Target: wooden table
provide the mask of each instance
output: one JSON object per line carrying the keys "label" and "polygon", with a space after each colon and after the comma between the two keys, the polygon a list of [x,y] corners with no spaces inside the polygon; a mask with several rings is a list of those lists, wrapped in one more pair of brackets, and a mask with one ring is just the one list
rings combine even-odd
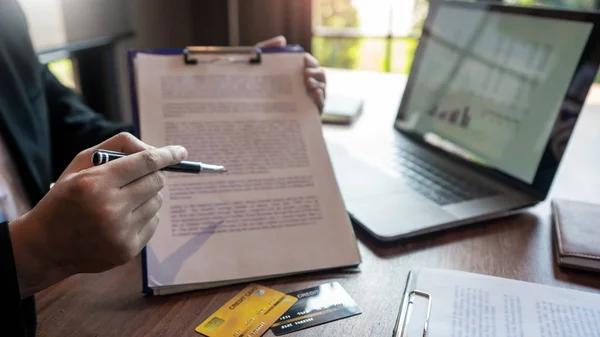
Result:
{"label": "wooden table", "polygon": [[[514,216],[442,232],[391,244],[383,244],[374,240],[361,230],[357,229],[358,244],[364,261],[358,270],[339,271],[316,273],[261,282],[265,285],[288,292],[332,281],[339,281],[363,309],[362,315],[302,331],[288,336],[391,336],[407,274],[411,268],[422,266],[448,268],[492,275],[600,293],[600,278],[598,274],[556,268],[551,241],[551,223],[549,206],[547,202]],[[244,286],[240,285],[164,297],[148,297],[141,294],[141,280],[140,261],[138,259],[126,265],[98,275],[77,275],[37,295],[39,327],[38,336],[199,336],[193,329]],[[551,193],[551,197],[562,197],[600,202],[600,131],[600,88],[595,88],[591,94]],[[366,100],[365,113],[355,127],[361,127],[376,120],[393,118],[405,79],[398,75],[350,72],[329,70],[330,93],[361,94]],[[326,133],[342,132],[341,128],[326,126]],[[264,336],[273,336],[269,330]]]}

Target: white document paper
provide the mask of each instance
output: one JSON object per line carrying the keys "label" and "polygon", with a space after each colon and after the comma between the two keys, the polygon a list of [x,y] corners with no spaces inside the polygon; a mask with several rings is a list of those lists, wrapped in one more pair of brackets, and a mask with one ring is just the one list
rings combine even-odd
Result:
{"label": "white document paper", "polygon": [[[431,294],[431,310],[427,337],[596,337],[600,336],[600,295],[567,289],[547,286],[532,283],[455,271],[431,269],[421,269],[415,273],[412,284],[408,284],[408,290],[418,290]],[[408,326],[408,336],[422,336],[428,301],[425,297],[416,296]]]}
{"label": "white document paper", "polygon": [[[342,201],[324,142],[317,108],[307,93],[304,81],[304,61],[302,53],[263,54],[261,65],[225,63],[185,65],[181,56],[138,54],[135,61],[141,140],[154,146],[182,145],[188,149],[188,160],[223,165],[229,170],[224,174],[191,174],[169,173],[158,229],[147,247],[147,260],[149,287],[219,282],[257,278],[359,264],[360,259],[353,231]],[[215,57],[204,55],[200,59]]]}

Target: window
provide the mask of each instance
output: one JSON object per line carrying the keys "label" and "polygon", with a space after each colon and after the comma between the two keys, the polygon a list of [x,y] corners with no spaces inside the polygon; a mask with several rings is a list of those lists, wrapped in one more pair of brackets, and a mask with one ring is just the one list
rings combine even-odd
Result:
{"label": "window", "polygon": [[420,30],[426,16],[428,7],[428,0],[315,0],[313,14],[313,52],[323,66],[378,71],[407,73],[412,63],[413,55],[416,48]]}
{"label": "window", "polygon": [[[430,0],[313,0],[313,27],[312,52],[323,66],[341,68],[400,73],[406,74],[410,71],[420,32],[428,10]],[[506,4],[530,6],[535,5],[576,9],[600,9],[600,0],[503,0]],[[600,82],[600,76],[596,81]]]}
{"label": "window", "polygon": [[49,70],[51,71],[62,84],[77,91],[78,89],[74,72],[74,66],[72,60],[69,58],[65,58],[50,62],[48,65]]}

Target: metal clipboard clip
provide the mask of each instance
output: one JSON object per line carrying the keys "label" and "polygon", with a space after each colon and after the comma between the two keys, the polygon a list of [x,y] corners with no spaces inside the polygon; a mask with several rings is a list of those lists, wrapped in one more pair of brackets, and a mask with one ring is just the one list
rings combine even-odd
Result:
{"label": "metal clipboard clip", "polygon": [[[262,60],[262,52],[260,48],[252,47],[213,47],[209,46],[203,47],[188,46],[183,51],[183,57],[185,65],[224,63],[232,63],[261,64]],[[198,59],[193,57],[193,55],[215,55],[215,58],[205,59]],[[231,56],[231,54],[238,54],[241,56]]]}
{"label": "metal clipboard clip", "polygon": [[[432,304],[432,298],[430,294],[417,290],[413,290],[405,296],[398,318],[397,318],[392,337],[407,337],[407,327],[411,317],[412,306],[414,305],[415,297],[418,296],[423,297],[427,299],[428,303],[427,311],[424,324],[422,337],[427,337],[430,316]],[[400,331],[398,329],[401,323]]]}

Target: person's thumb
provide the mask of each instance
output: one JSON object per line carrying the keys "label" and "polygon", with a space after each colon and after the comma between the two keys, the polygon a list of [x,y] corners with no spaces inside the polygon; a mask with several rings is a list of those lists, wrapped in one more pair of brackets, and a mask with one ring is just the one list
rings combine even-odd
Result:
{"label": "person's thumb", "polygon": [[110,138],[95,146],[89,148],[79,153],[71,162],[60,176],[56,183],[61,181],[66,177],[86,169],[93,167],[92,158],[93,151],[100,149],[121,152],[129,154],[135,153],[149,149],[154,147],[143,142],[136,137],[129,133],[124,132]]}
{"label": "person's thumb", "polygon": [[94,150],[101,149],[122,152],[130,154],[150,149],[155,147],[150,145],[143,142],[136,137],[129,133],[124,132],[110,138],[102,143],[89,149],[88,151],[93,152]]}
{"label": "person's thumb", "polygon": [[285,37],[280,35],[258,43],[256,45],[257,48],[271,48],[275,47],[276,48],[281,47],[285,47],[287,43],[286,39]]}

